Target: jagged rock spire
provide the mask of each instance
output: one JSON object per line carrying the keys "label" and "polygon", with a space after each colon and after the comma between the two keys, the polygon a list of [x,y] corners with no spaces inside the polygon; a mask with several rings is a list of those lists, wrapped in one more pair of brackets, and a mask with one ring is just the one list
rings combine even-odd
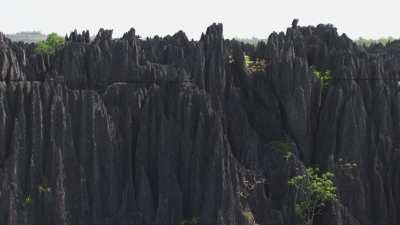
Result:
{"label": "jagged rock spire", "polygon": [[292,23],[292,28],[297,28],[299,20],[299,18],[298,20],[297,18],[293,20]]}
{"label": "jagged rock spire", "polygon": [[88,30],[82,32],[82,34],[78,34],[77,30],[72,31],[68,37],[67,35],[65,39],[68,43],[68,41],[72,42],[89,43],[90,41],[90,35]]}

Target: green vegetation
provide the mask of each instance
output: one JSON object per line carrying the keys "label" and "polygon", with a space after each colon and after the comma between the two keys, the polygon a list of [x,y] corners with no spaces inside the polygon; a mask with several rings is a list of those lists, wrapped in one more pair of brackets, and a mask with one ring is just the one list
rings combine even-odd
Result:
{"label": "green vegetation", "polygon": [[248,56],[246,54],[244,58],[245,60],[245,65],[248,70],[252,73],[259,72],[261,72],[265,70],[265,61],[266,60],[257,58],[255,61],[251,60],[252,59]]}
{"label": "green vegetation", "polygon": [[306,175],[299,175],[292,178],[288,181],[289,185],[294,188],[295,192],[295,209],[296,213],[302,221],[304,225],[313,225],[314,217],[320,213],[322,209],[326,204],[336,200],[337,198],[336,192],[336,188],[332,180],[334,176],[331,172],[326,172],[319,176],[319,168],[306,168]]}
{"label": "green vegetation", "polygon": [[292,152],[287,152],[284,156],[284,157],[286,160],[287,162],[290,158],[291,160],[291,158],[293,155],[293,153]]}
{"label": "green vegetation", "polygon": [[50,54],[48,55],[54,54],[57,49],[64,45],[64,38],[63,38],[55,33],[51,33],[47,38],[46,41],[41,41],[39,42],[34,50],[35,53],[38,54]]}
{"label": "green vegetation", "polygon": [[199,217],[194,217],[188,220],[184,220],[180,222],[180,225],[198,225],[199,223]]}
{"label": "green vegetation", "polygon": [[32,204],[32,199],[30,195],[29,195],[25,198],[24,203],[25,205],[29,205]]}
{"label": "green vegetation", "polygon": [[293,146],[289,142],[282,140],[277,140],[275,141],[271,141],[270,144],[273,148],[274,149],[283,155],[287,162],[293,155]]}
{"label": "green vegetation", "polygon": [[320,71],[315,69],[314,68],[313,73],[318,80],[321,81],[323,88],[326,88],[329,84],[332,79],[331,71],[330,70],[322,71]]}
{"label": "green vegetation", "polygon": [[245,218],[249,223],[251,225],[260,225],[256,223],[253,213],[250,211],[242,211],[242,213]]}
{"label": "green vegetation", "polygon": [[277,140],[275,141],[271,141],[270,144],[272,147],[283,154],[288,154],[286,153],[292,152],[292,145],[288,142],[281,140]]}
{"label": "green vegetation", "polygon": [[360,38],[354,41],[358,46],[363,46],[368,47],[374,44],[381,44],[385,46],[386,45],[391,42],[395,40],[393,37],[388,37],[377,39],[367,39],[360,37]]}

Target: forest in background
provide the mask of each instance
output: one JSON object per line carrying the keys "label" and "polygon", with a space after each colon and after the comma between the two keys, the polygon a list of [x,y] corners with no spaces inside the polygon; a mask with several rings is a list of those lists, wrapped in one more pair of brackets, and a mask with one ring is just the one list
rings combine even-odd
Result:
{"label": "forest in background", "polygon": [[[46,40],[47,39],[47,35],[40,32],[41,31],[35,31],[29,32],[23,31],[25,32],[19,32],[15,34],[7,34],[6,37],[10,39],[14,42],[18,42],[21,41],[27,43],[35,43]],[[362,45],[369,46],[373,44],[377,44],[379,43],[385,45],[390,42],[395,40],[399,38],[390,37],[384,37],[377,39],[373,39],[360,37],[360,38],[353,40],[357,45],[362,46]],[[251,37],[253,38],[233,38],[235,39],[246,44],[257,45],[258,42],[262,41],[267,42],[267,39],[261,38]]]}

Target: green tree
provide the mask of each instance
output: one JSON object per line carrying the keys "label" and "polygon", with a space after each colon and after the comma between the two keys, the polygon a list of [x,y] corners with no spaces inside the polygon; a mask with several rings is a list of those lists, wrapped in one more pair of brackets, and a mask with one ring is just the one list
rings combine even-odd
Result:
{"label": "green tree", "polygon": [[323,88],[326,89],[332,79],[331,71],[329,70],[324,71],[320,71],[316,69],[314,69],[313,72],[314,76],[321,82]]}
{"label": "green tree", "polygon": [[57,49],[64,45],[64,38],[55,33],[50,33],[52,34],[49,34],[46,40],[47,41],[42,41],[38,43],[34,51],[37,54],[54,54]]}
{"label": "green tree", "polygon": [[336,188],[332,180],[334,176],[332,173],[328,172],[319,175],[319,168],[306,168],[306,175],[299,175],[292,178],[288,181],[289,185],[294,188],[295,194],[295,211],[301,220],[303,225],[312,225],[316,215],[320,214],[321,211],[326,204],[331,202],[337,200]]}

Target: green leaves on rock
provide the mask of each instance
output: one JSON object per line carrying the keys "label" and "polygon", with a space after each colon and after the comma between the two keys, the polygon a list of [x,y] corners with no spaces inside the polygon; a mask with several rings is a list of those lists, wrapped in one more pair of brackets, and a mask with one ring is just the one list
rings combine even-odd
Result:
{"label": "green leaves on rock", "polygon": [[251,60],[250,56],[245,55],[244,58],[245,67],[249,70],[250,73],[263,72],[265,69],[266,64],[264,59],[260,59],[258,58],[254,60]]}
{"label": "green leaves on rock", "polygon": [[313,73],[317,79],[321,82],[323,88],[326,88],[329,84],[332,79],[331,70],[321,71],[315,69],[314,68]]}
{"label": "green leaves on rock", "polygon": [[319,214],[323,207],[328,203],[337,200],[336,188],[332,180],[334,176],[334,174],[330,172],[326,172],[320,175],[319,174],[319,168],[306,168],[306,175],[299,175],[292,178],[288,181],[289,185],[294,188],[295,194],[295,212],[300,218],[303,222],[303,225],[313,225],[314,217]]}

